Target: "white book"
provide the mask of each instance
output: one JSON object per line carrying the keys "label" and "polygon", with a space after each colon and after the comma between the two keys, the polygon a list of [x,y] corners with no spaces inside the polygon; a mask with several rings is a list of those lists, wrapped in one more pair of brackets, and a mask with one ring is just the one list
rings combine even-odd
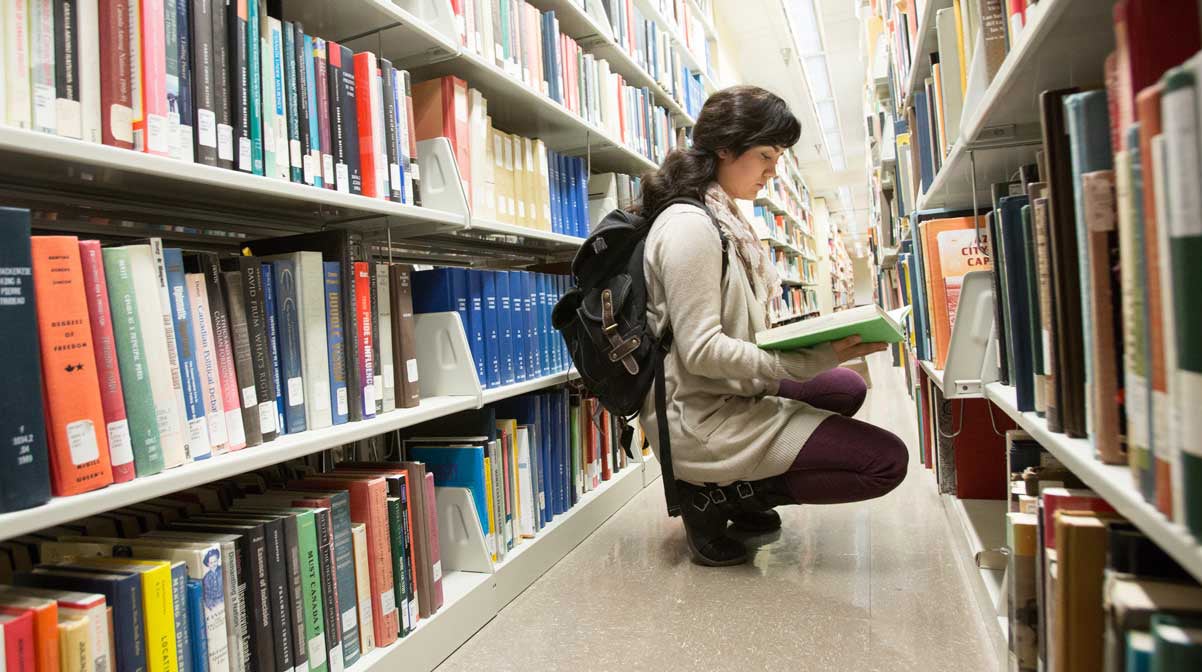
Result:
{"label": "white book", "polygon": [[174,348],[174,338],[169,348],[165,330],[157,275],[151,247],[143,244],[127,246],[134,285],[148,371],[155,406],[165,469],[178,466],[186,462],[184,442],[182,398],[182,389],[173,385],[170,362]]}
{"label": "white book", "polygon": [[[373,126],[373,151],[375,155],[376,174],[374,178],[377,186],[377,193],[380,198],[387,200],[390,192],[389,187],[389,170],[385,145],[385,119],[382,82],[380,76],[372,78],[369,94],[372,113],[371,122]],[[374,176],[364,176],[364,179],[369,179]]]}
{"label": "white book", "polygon": [[395,376],[393,361],[393,346],[389,276],[389,264],[379,262],[376,266],[378,299],[377,304],[377,314],[379,330],[375,335],[379,342],[380,360],[376,368],[380,373],[377,377],[376,387],[378,394],[382,395],[382,412],[388,412],[396,409],[395,399],[396,395]]}
{"label": "white book", "polygon": [[375,649],[373,619],[372,615],[370,577],[365,524],[361,523],[356,523],[351,525],[356,583],[361,656],[366,655]]}
{"label": "white book", "polygon": [[547,153],[547,149],[542,139],[535,139],[534,144],[534,160],[536,165],[540,206],[542,210],[541,217],[544,230],[551,230],[551,224],[549,172]]}
{"label": "white book", "polygon": [[191,324],[196,351],[196,362],[199,375],[211,450],[212,454],[220,454],[228,451],[228,436],[218,363],[204,273],[189,273],[185,277],[192,315]]}
{"label": "white book", "polygon": [[287,93],[285,83],[285,67],[283,59],[283,34],[281,21],[274,17],[268,17],[272,71],[274,75],[274,98],[275,108],[272,112],[274,116],[275,143],[275,171],[272,175],[284,180],[290,180],[290,154],[287,118]]}
{"label": "white book", "polygon": [[28,23],[29,30],[32,107],[32,128],[38,131],[52,134],[56,132],[56,98],[54,24],[53,0],[30,0]]}
{"label": "white book", "polygon": [[261,110],[261,132],[264,162],[264,174],[269,177],[278,177],[277,165],[276,95],[279,90],[275,84],[276,74],[270,27],[264,7],[259,9],[260,22],[259,35],[260,46],[259,51],[261,90],[260,102]]}
{"label": "white book", "polygon": [[936,12],[936,21],[941,70],[941,84],[944,113],[945,132],[949,151],[955,144],[959,136],[963,107],[963,92],[960,75],[960,57],[957,45],[957,28],[954,8],[946,8]]}
{"label": "white book", "polygon": [[84,141],[102,143],[101,127],[100,60],[98,14],[98,0],[78,0],[77,10],[79,19],[78,24],[79,101],[81,118],[81,136]]}
{"label": "white book", "polygon": [[496,48],[496,40],[493,29],[493,15],[492,17],[493,6],[492,2],[482,0],[479,4],[479,8],[476,15],[478,28],[480,33],[480,44],[478,50],[479,54],[486,59],[494,57]]}
{"label": "white book", "polygon": [[1182,451],[1180,425],[1176,420],[1179,416],[1179,398],[1175,373],[1177,360],[1176,321],[1171,264],[1170,236],[1171,216],[1167,192],[1169,181],[1165,135],[1161,132],[1152,139],[1151,158],[1154,169],[1155,208],[1158,214],[1157,239],[1147,243],[1157,245],[1161,271],[1150,281],[1159,283],[1161,295],[1161,335],[1163,339],[1163,361],[1166,391],[1153,393],[1153,447],[1157,459],[1171,466],[1171,491],[1174,502],[1179,499],[1180,488],[1184,487],[1181,467],[1178,462]]}
{"label": "white book", "polygon": [[[483,179],[487,170],[487,142],[473,142],[469,146],[470,165],[469,170],[472,176],[471,211],[479,217],[487,217],[487,178]],[[469,89],[468,94],[469,138],[486,138],[488,113],[487,102],[481,93],[475,89]]]}
{"label": "white book", "polygon": [[521,499],[519,510],[519,532],[522,537],[531,538],[535,533],[535,525],[534,518],[537,506],[531,459],[529,432],[526,427],[518,427],[516,439],[518,451],[518,465],[519,491]]}
{"label": "white book", "polygon": [[332,426],[332,416],[330,404],[329,374],[323,264],[322,254],[318,252],[296,252],[287,254],[264,257],[263,261],[287,260],[292,262],[297,274],[296,288],[300,334],[302,377],[304,389],[306,428],[310,430]]}

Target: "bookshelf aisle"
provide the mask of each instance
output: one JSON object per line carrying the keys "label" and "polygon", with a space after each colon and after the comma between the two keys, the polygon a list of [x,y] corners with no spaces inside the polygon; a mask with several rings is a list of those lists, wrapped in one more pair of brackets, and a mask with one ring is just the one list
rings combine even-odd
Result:
{"label": "bookshelf aisle", "polygon": [[770,180],[753,202],[740,202],[746,216],[758,229],[762,246],[776,262],[777,271],[783,282],[783,294],[773,307],[773,324],[782,324],[816,316],[819,312],[817,291],[818,283],[818,261],[813,208],[809,190],[798,168],[795,153],[791,149],[786,151],[778,165],[777,177]]}
{"label": "bookshelf aisle", "polygon": [[[983,621],[998,647],[999,663],[1009,669],[1184,669],[1163,656],[1162,642],[1173,626],[1196,627],[1202,610],[1202,494],[1191,388],[1197,376],[1197,283],[1190,281],[1200,175],[1196,107],[1202,63],[1198,4],[1193,0],[1043,0],[1005,3],[944,0],[896,3],[868,0],[861,4],[869,158],[867,179],[878,266],[878,299],[885,308],[912,305],[907,340],[894,354],[911,388],[921,435],[920,457],[958,525],[962,569],[976,590]],[[1196,655],[1200,644],[1192,638],[1184,646]]]}

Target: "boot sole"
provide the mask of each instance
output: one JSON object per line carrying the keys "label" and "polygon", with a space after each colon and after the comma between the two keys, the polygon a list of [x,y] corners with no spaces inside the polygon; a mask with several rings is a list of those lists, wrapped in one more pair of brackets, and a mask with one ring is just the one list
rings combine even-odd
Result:
{"label": "boot sole", "polygon": [[700,565],[712,567],[724,567],[744,564],[748,561],[750,556],[746,552],[742,555],[733,559],[724,561],[713,560],[706,557],[695,547],[692,541],[686,533],[686,541],[691,553],[693,562]]}

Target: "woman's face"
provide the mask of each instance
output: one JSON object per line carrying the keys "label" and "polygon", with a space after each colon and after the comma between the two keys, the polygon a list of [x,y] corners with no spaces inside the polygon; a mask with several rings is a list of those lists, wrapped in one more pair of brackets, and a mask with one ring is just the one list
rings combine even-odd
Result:
{"label": "woman's face", "polygon": [[776,173],[776,166],[785,148],[771,146],[754,146],[736,157],[731,150],[724,149],[718,151],[719,159],[717,180],[721,186],[732,198],[748,200],[753,200],[757,194]]}

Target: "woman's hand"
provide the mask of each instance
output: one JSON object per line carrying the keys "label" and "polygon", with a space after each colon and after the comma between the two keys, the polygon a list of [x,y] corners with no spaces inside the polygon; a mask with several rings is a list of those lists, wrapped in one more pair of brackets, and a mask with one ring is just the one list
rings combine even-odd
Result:
{"label": "woman's hand", "polygon": [[888,343],[862,343],[862,338],[858,335],[854,335],[832,342],[833,349],[839,362],[844,362],[868,355],[877,352],[885,351],[888,347]]}

